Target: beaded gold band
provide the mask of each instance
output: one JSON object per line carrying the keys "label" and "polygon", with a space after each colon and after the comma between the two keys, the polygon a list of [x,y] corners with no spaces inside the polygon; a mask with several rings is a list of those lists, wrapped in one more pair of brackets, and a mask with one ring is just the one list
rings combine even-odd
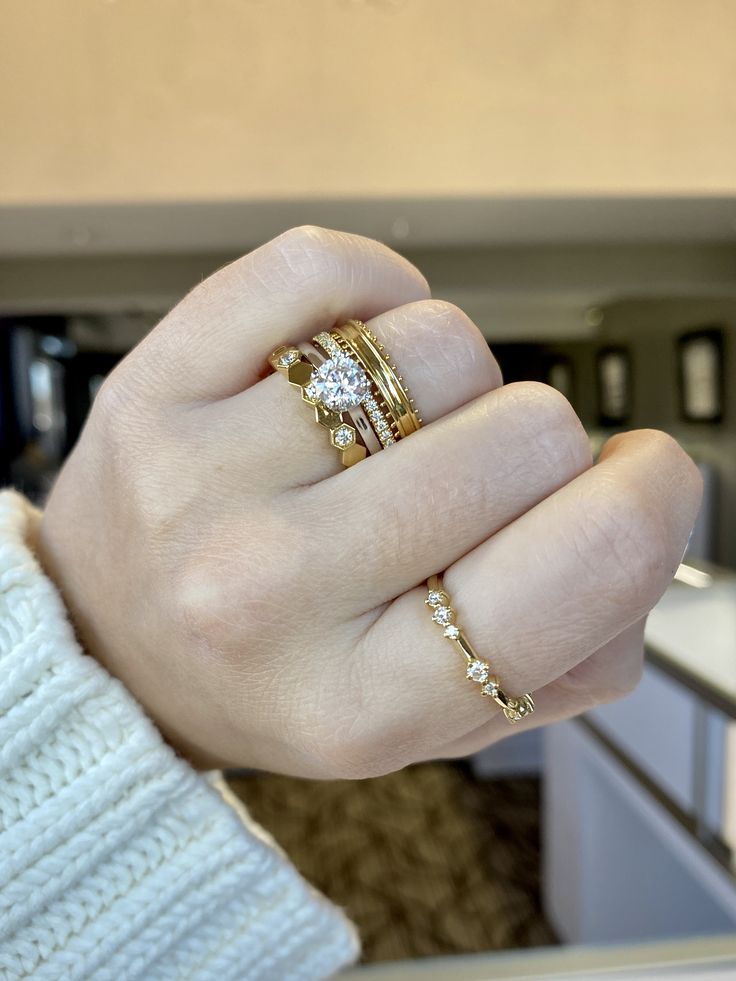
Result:
{"label": "beaded gold band", "polygon": [[382,345],[371,331],[362,321],[350,320],[333,331],[333,335],[343,340],[350,350],[362,365],[375,384],[386,407],[388,416],[395,426],[397,438],[402,438],[414,432],[420,428],[422,421],[404,381]]}
{"label": "beaded gold band", "polygon": [[444,634],[456,647],[466,660],[466,678],[481,685],[481,694],[491,697],[501,708],[506,719],[511,723],[516,723],[533,712],[535,707],[531,694],[525,694],[518,697],[509,696],[501,689],[498,679],[492,674],[490,665],[479,657],[466,637],[462,628],[456,623],[457,615],[445,590],[440,576],[436,575],[429,578],[427,583],[428,595],[425,602],[433,611],[432,620],[444,629]]}

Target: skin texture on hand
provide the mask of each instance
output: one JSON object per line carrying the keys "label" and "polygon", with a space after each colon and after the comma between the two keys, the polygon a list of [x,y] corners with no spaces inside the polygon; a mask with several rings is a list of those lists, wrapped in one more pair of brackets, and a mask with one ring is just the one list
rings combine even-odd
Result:
{"label": "skin texture on hand", "polygon": [[[40,559],[62,592],[85,648],[130,689],[174,746],[199,766],[248,766],[311,777],[360,777],[384,773],[421,759],[465,755],[525,727],[562,719],[631,691],[641,673],[644,617],[664,591],[680,560],[700,501],[700,475],[672,438],[650,430],[615,436],[593,467],[586,434],[565,398],[537,382],[503,386],[498,367],[480,332],[460,309],[431,297],[424,276],[405,260],[375,241],[311,226],[291,230],[211,276],[182,300],[104,382],[83,433],[47,501],[38,539]],[[351,316],[366,320],[397,363],[426,421],[422,430],[345,471],[295,389],[263,366],[276,345],[299,342]],[[464,675],[463,664],[424,606],[426,577],[441,571],[469,638],[510,693],[535,692],[536,712],[514,729]]]}

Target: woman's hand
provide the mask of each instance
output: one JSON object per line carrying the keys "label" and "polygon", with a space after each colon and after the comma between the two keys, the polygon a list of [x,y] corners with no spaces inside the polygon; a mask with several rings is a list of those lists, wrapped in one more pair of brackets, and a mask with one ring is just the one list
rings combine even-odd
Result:
{"label": "woman's hand", "polygon": [[[243,765],[313,777],[361,777],[390,771],[416,760],[468,754],[518,729],[569,716],[630,691],[641,673],[643,618],[665,589],[678,565],[698,507],[701,481],[691,461],[668,435],[644,430],[612,438],[593,468],[585,431],[561,394],[534,382],[502,386],[499,369],[480,332],[458,308],[430,298],[426,281],[412,265],[375,241],[308,226],[290,231],[213,275],[190,293],[111,374],[99,394],[81,438],[54,487],[41,525],[39,555],[62,592],[86,649],[126,684],[174,745],[200,765]],[[281,343],[298,342],[351,316],[366,320],[397,363],[425,419],[425,429],[346,470],[296,390],[279,375],[263,376],[267,356]],[[511,693],[535,692],[536,712],[515,730],[464,675],[463,663],[424,605],[426,577],[446,569],[445,582],[469,638]]]}

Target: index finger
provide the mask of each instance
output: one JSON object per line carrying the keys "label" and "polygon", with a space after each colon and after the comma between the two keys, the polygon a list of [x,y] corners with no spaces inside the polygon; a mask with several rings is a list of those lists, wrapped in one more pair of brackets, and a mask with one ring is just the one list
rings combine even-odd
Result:
{"label": "index finger", "polygon": [[257,381],[271,352],[281,343],[297,343],[343,319],[356,318],[366,320],[399,305],[427,298],[431,294],[424,276],[408,261],[380,242],[360,236],[313,226],[301,226],[288,231],[218,271],[192,290],[129,356],[144,377],[154,376],[156,391],[169,401],[215,400],[233,395]]}

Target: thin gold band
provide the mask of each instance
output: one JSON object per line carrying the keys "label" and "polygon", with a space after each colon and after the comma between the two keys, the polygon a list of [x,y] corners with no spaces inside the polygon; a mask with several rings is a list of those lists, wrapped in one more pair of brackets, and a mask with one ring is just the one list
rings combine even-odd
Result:
{"label": "thin gold band", "polygon": [[506,719],[511,723],[516,723],[533,712],[535,707],[533,699],[529,693],[516,697],[509,696],[502,689],[497,678],[491,672],[490,665],[479,657],[465,635],[463,630],[456,622],[457,615],[445,590],[440,575],[435,575],[430,577],[427,583],[428,593],[425,603],[433,610],[432,620],[444,629],[444,634],[456,647],[466,660],[466,677],[481,685],[481,694],[491,697],[501,708]]}
{"label": "thin gold band", "polygon": [[350,320],[340,326],[335,328],[332,333],[345,341],[354,355],[359,360],[378,389],[397,430],[397,438],[402,438],[419,429],[422,422],[403,379],[390,359],[383,346],[363,322],[356,320]]}

